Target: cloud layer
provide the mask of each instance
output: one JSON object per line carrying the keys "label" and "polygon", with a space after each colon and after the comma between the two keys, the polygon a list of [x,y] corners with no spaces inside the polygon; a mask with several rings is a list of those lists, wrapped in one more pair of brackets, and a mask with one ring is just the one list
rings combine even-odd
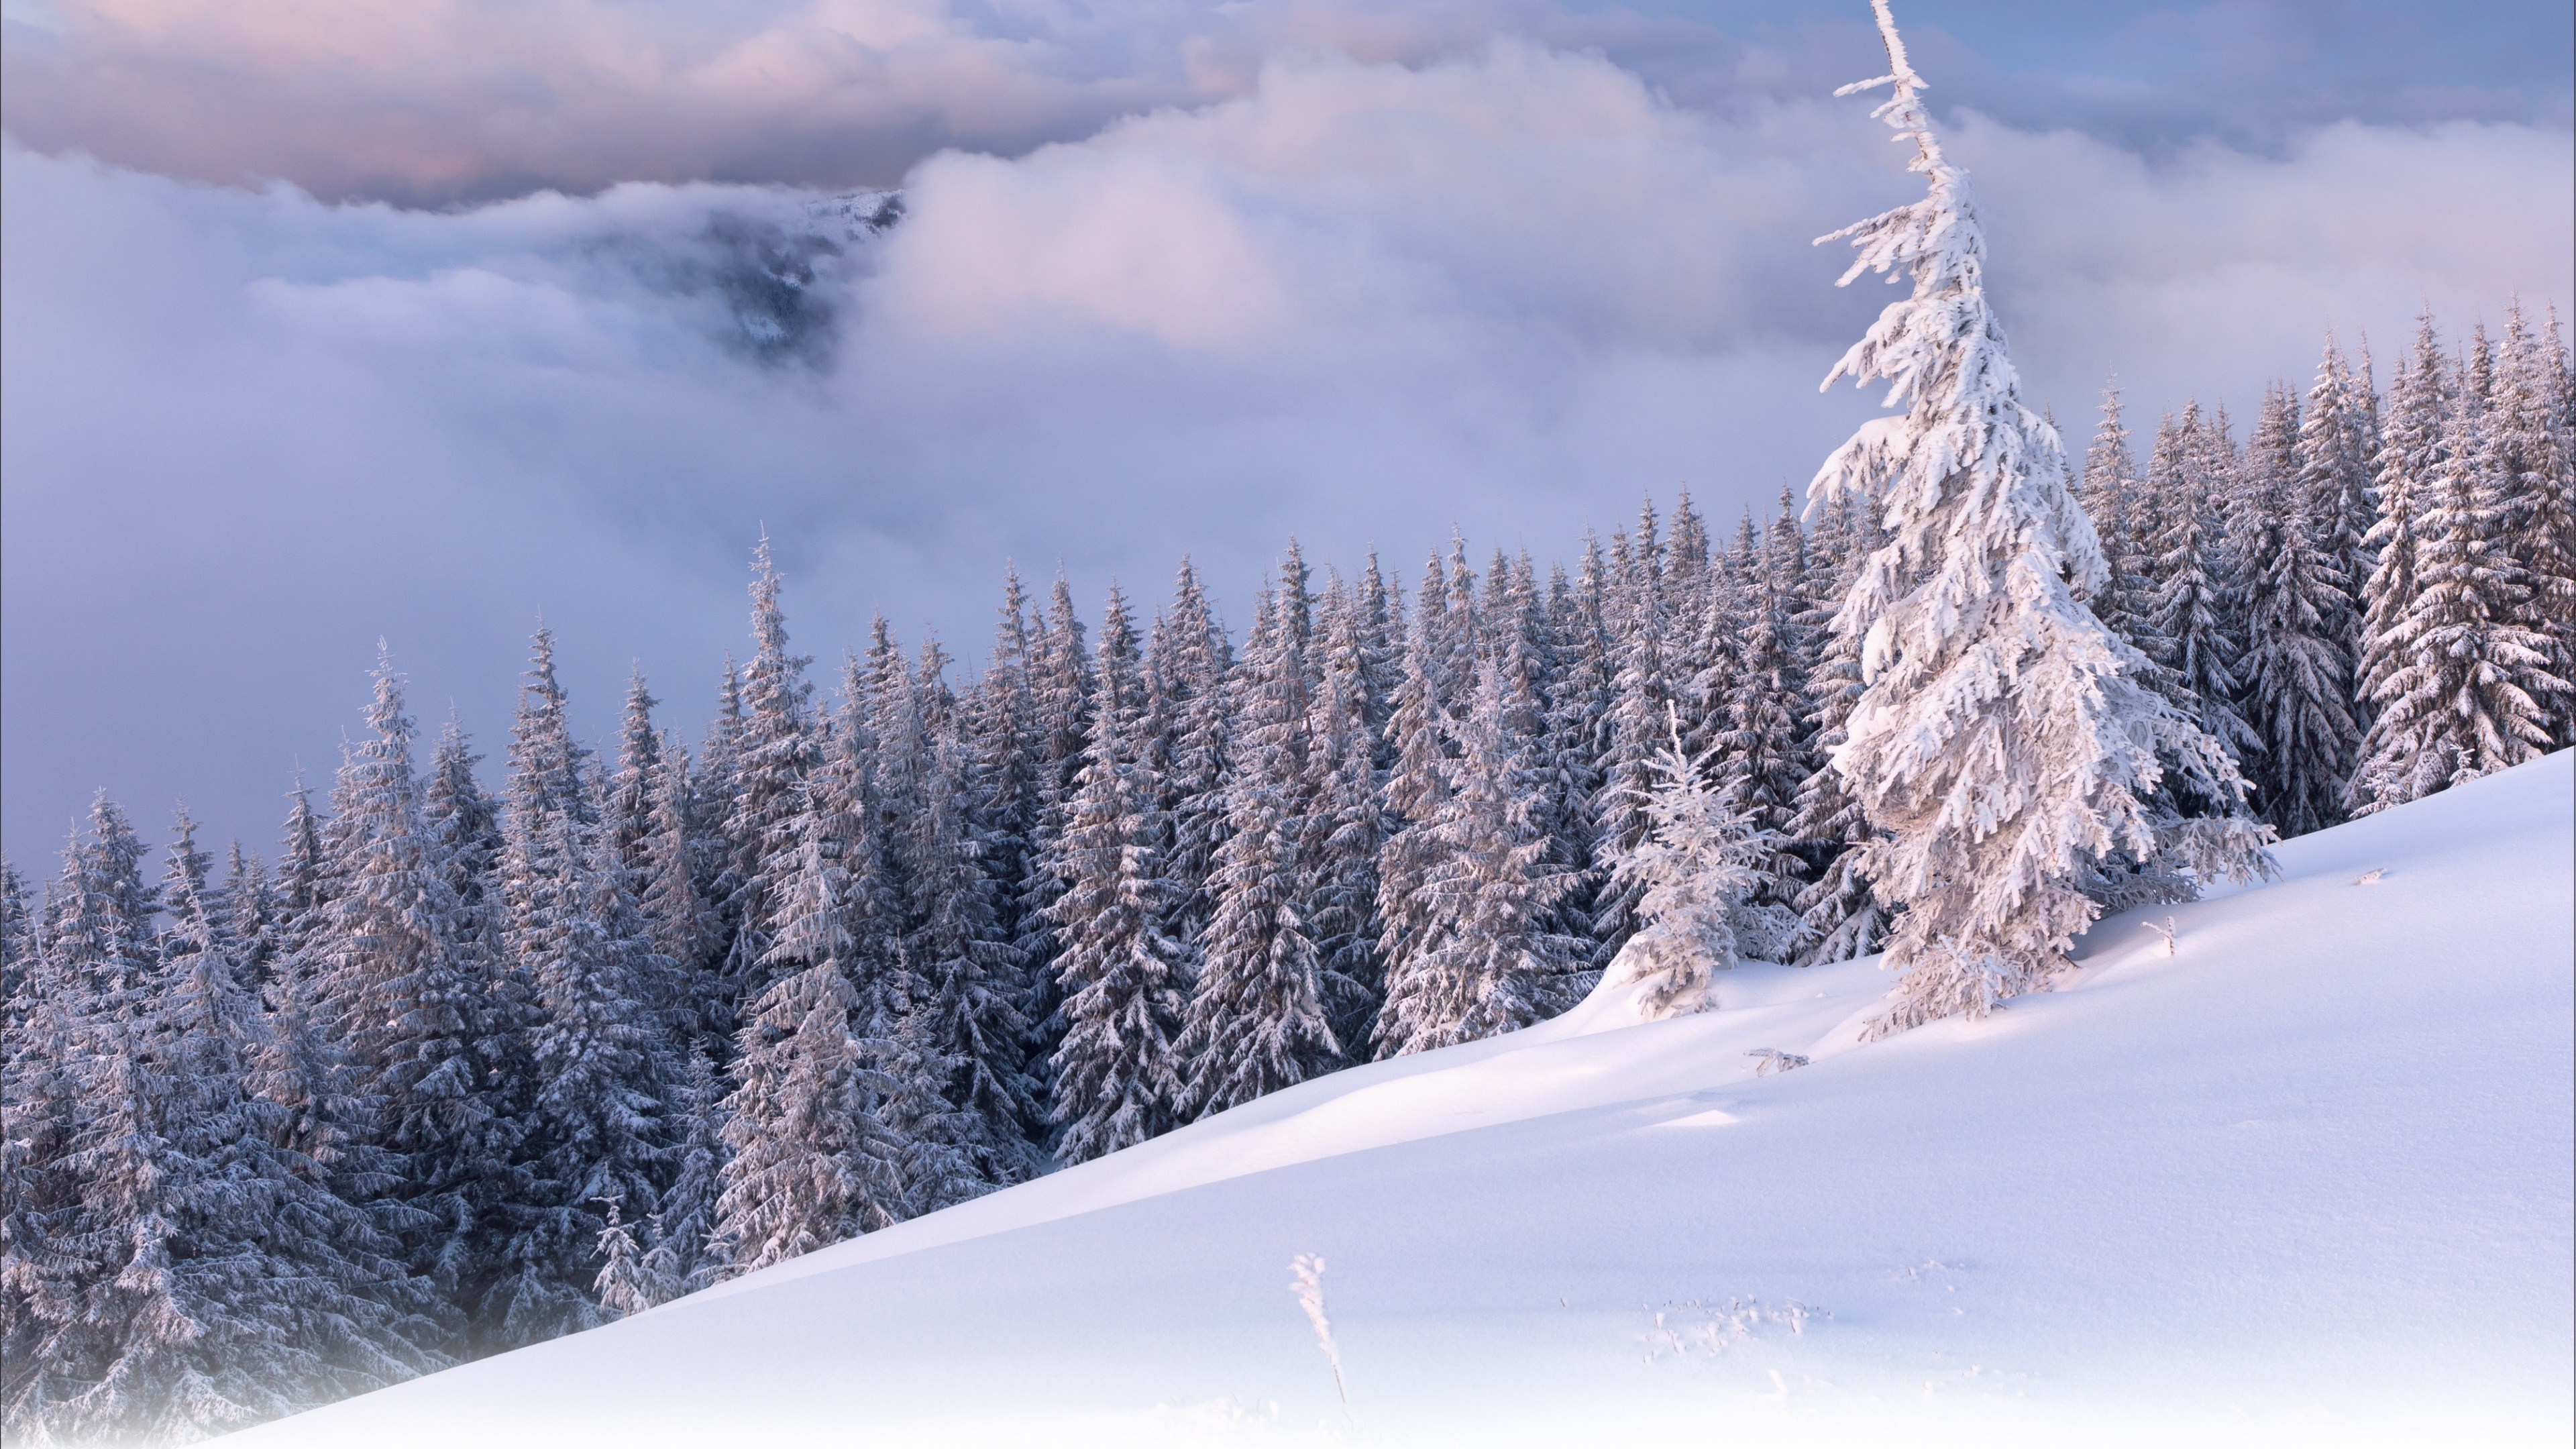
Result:
{"label": "cloud layer", "polygon": [[[0,342],[6,841],[22,863],[41,855],[100,783],[146,813],[182,793],[221,830],[266,839],[294,762],[327,777],[381,634],[434,719],[449,702],[497,749],[525,636],[541,616],[560,636],[581,719],[604,733],[632,659],[694,727],[742,630],[742,559],[763,524],[782,546],[799,644],[832,660],[878,609],[979,656],[1004,559],[1043,579],[1062,560],[1088,613],[1112,576],[1152,600],[1185,550],[1213,573],[1236,615],[1287,535],[1346,565],[1374,541],[1408,574],[1451,530],[1554,557],[1682,483],[1725,515],[1803,480],[1871,401],[1814,384],[1885,298],[1829,285],[1843,263],[1808,240],[1912,192],[1864,104],[1805,101],[1686,108],[1616,61],[1507,39],[1427,64],[1313,53],[1263,62],[1231,98],[1135,116],[1013,156],[935,153],[904,176],[908,217],[879,238],[834,194],[772,186],[634,184],[435,213],[206,186],[10,147]],[[2196,393],[2249,405],[2264,380],[2306,373],[2326,327],[2393,340],[2424,300],[2459,326],[2511,295],[2571,297],[2571,145],[2563,128],[2499,122],[2311,127],[2270,150],[2203,141],[2146,156],[2082,131],[2032,132],[1963,112],[1949,142],[1988,195],[2000,302],[2030,386],[2080,433],[2102,374],[2117,366],[2148,410]]]}
{"label": "cloud layer", "polygon": [[[8,0],[0,120],[22,143],[176,176],[229,183],[283,178],[319,196],[439,204],[645,180],[889,186],[917,160],[949,146],[1012,155],[1162,106],[1192,107],[1251,94],[1269,60],[1310,53],[1421,65],[1511,34],[1554,49],[1597,51],[1688,108],[1720,114],[1823,93],[1874,65],[1875,35],[1858,0],[1636,0],[1437,0],[1398,6],[1347,0],[1115,0],[1077,5],[1048,0],[754,0],[724,5],[540,0]],[[1900,8],[1938,102],[2031,126],[2072,126],[2137,150],[2181,145],[2203,136],[2274,149],[2299,128],[2341,119],[2419,123],[2462,118],[2568,124],[2570,12],[2549,0],[2439,7],[2426,0],[2215,0],[2188,6],[1911,0]]]}

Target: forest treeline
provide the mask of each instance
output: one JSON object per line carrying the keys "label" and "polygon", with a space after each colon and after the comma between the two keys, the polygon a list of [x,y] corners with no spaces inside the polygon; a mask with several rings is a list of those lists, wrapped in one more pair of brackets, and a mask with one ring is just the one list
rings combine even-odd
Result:
{"label": "forest treeline", "polygon": [[[1715,531],[1684,497],[1552,567],[1453,541],[1406,587],[1371,558],[1347,577],[1288,550],[1238,643],[1190,564],[1150,615],[1115,588],[1089,623],[1061,579],[1041,604],[1008,576],[991,655],[967,680],[936,640],[906,648],[882,622],[826,689],[792,644],[766,544],[754,561],[750,655],[722,672],[713,724],[695,743],[662,726],[639,676],[612,749],[577,739],[542,630],[492,793],[474,743],[452,725],[424,742],[391,662],[324,798],[298,784],[277,854],[206,850],[183,811],[157,873],[125,812],[103,795],[37,900],[13,868],[0,889],[7,1121],[0,1152],[0,1355],[10,1436],[192,1438],[586,1326],[1153,1136],[1346,1065],[1510,1032],[1577,1001],[1647,917],[1659,778],[1678,759],[1744,823],[1739,953],[1801,964],[1871,953],[1891,923],[1852,851],[1872,827],[1830,763],[1872,646],[1831,626],[1858,568],[1888,540],[1848,498],[1799,518],[1785,494],[1778,516]],[[2179,813],[2250,810],[2285,837],[2413,799],[2571,743],[2576,628],[2576,389],[2554,319],[2535,329],[2519,308],[2454,348],[2426,320],[2386,387],[2331,342],[2311,388],[2273,387],[2241,442],[2224,410],[2188,406],[2133,437],[2113,391],[2075,483],[2111,568],[2089,607],[2147,662],[2148,684],[2232,753],[2251,795],[2164,802]]]}

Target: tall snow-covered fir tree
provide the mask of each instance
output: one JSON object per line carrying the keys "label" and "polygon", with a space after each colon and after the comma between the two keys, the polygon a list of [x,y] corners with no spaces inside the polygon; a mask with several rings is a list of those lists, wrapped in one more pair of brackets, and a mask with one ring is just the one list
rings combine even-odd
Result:
{"label": "tall snow-covered fir tree", "polygon": [[1594,805],[1598,829],[1597,862],[1611,873],[1591,911],[1596,961],[1605,964],[1636,927],[1637,887],[1618,884],[1617,859],[1644,840],[1650,827],[1645,811],[1655,776],[1656,733],[1679,705],[1677,632],[1680,624],[1664,582],[1654,514],[1650,505],[1641,512],[1636,535],[1614,537],[1606,622],[1613,643],[1608,745],[1597,766],[1601,781]]}
{"label": "tall snow-covered fir tree", "polygon": [[[695,1049],[684,1062],[682,1082],[669,1105],[669,1115],[677,1124],[675,1157],[668,1185],[660,1196],[660,1212],[647,1222],[648,1236],[636,1242],[642,1259],[622,1283],[600,1283],[602,1301],[624,1313],[656,1305],[712,1283],[725,1272],[721,1246],[717,1241],[718,1203],[729,1153],[725,1139],[726,1090],[707,1052]],[[610,1291],[622,1289],[623,1303],[610,1303]]]}
{"label": "tall snow-covered fir tree", "polygon": [[1447,784],[1420,828],[1422,923],[1387,956],[1385,997],[1375,1030],[1379,1056],[1404,1055],[1496,1035],[1541,1021],[1577,999],[1592,979],[1582,959],[1582,943],[1554,929],[1554,910],[1575,885],[1533,820],[1537,794],[1530,740],[1512,727],[1509,686],[1498,664],[1483,666],[1464,719],[1445,726],[1454,741],[1455,759],[1446,765]]}
{"label": "tall snow-covered fir tree", "polygon": [[1330,1070],[1342,1053],[1327,1020],[1330,991],[1310,920],[1315,881],[1304,848],[1309,839],[1309,689],[1304,656],[1312,626],[1304,569],[1293,553],[1276,589],[1265,589],[1238,679],[1237,731],[1230,750],[1226,829],[1211,884],[1215,910],[1203,936],[1196,983],[1185,1013],[1181,1050],[1187,1063],[1194,1116],[1223,1111]]}
{"label": "tall snow-covered fir tree", "polygon": [[648,803],[643,835],[635,842],[637,903],[653,948],[671,963],[665,1028],[683,1053],[716,1047],[731,1026],[730,1004],[723,1000],[715,973],[716,919],[699,887],[707,852],[687,752],[676,734],[665,734],[648,785]]}
{"label": "tall snow-covered fir tree", "polygon": [[1064,1026],[1058,1012],[1058,978],[1051,965],[1056,941],[1047,916],[1062,877],[1046,864],[1055,851],[1086,738],[1093,685],[1090,649],[1067,581],[1060,573],[1051,590],[1048,606],[1032,635],[1028,671],[1034,784],[1029,841],[1033,863],[1016,904],[1020,932],[1014,943],[1022,953],[1029,989],[1020,1011],[1028,1023],[1027,1058],[1040,1064],[1051,1059]]}
{"label": "tall snow-covered fir tree", "polygon": [[2085,888],[2115,855],[2240,875],[2262,868],[2264,831],[2243,821],[2160,819],[2147,802],[2164,772],[2160,750],[2240,799],[2243,787],[2221,746],[2137,683],[2138,659],[2073,596],[2100,588],[2106,573],[2093,528],[2071,495],[2056,433],[2021,401],[2001,330],[1984,296],[1985,243],[1969,178],[1942,154],[1885,0],[1873,0],[1892,73],[1848,90],[1894,87],[1876,112],[1915,153],[1908,169],[1927,177],[1929,195],[1839,232],[1860,250],[1844,281],[1873,270],[1910,276],[1912,297],[1891,305],[1827,378],[1885,379],[1904,414],[1871,421],[1829,459],[1812,487],[1819,498],[1851,491],[1882,508],[1894,540],[1864,563],[1834,627],[1857,640],[1866,682],[1834,759],[1881,834],[1860,847],[1871,881],[1902,907],[1885,954],[1900,976],[1895,1003],[1870,1028],[1882,1034],[1952,1014],[1982,1014],[2009,996],[2043,988],[2099,909]]}
{"label": "tall snow-covered fir tree", "polygon": [[1808,581],[1804,548],[1784,494],[1782,526],[1773,528],[1751,572],[1737,588],[1739,630],[1734,643],[1731,676],[1713,703],[1715,719],[1714,783],[1753,819],[1767,856],[1759,863],[1764,879],[1753,908],[1741,914],[1748,950],[1770,960],[1787,952],[1794,927],[1794,905],[1804,888],[1807,863],[1788,847],[1803,785],[1817,767],[1807,718],[1809,654],[1803,617]]}
{"label": "tall snow-covered fir tree", "polygon": [[183,1442],[410,1377],[446,1362],[428,1345],[444,1335],[436,1294],[402,1267],[400,1246],[367,1210],[333,1195],[317,1166],[280,1140],[286,1107],[269,1095],[281,1047],[232,953],[184,811],[161,898],[170,915],[158,969],[76,1061],[89,1110],[60,1163],[79,1182],[78,1198],[55,1217],[53,1245],[84,1260],[77,1276],[22,1275],[11,1261],[5,1291],[35,1319],[13,1334],[4,1415],[11,1437]]}
{"label": "tall snow-covered fir tree", "polygon": [[1226,837],[1224,786],[1231,725],[1233,650],[1194,565],[1186,557],[1179,565],[1169,612],[1157,619],[1150,637],[1147,674],[1152,716],[1140,754],[1158,774],[1157,812],[1163,817],[1164,857],[1158,871],[1170,887],[1158,908],[1162,932],[1194,963],[1197,944],[1215,910],[1209,883],[1217,868],[1217,853]]}
{"label": "tall snow-covered fir tree", "polygon": [[2372,567],[2362,591],[2359,695],[2373,725],[2362,747],[2363,763],[2347,786],[2347,804],[2363,814],[2383,793],[2371,778],[2369,761],[2378,751],[2379,696],[2403,662],[2393,638],[2419,590],[2425,513],[2444,454],[2450,385],[2430,310],[2420,316],[2413,353],[2394,364],[2379,445],[2375,453],[2375,519],[2365,539]]}
{"label": "tall snow-covered fir tree", "polygon": [[[724,989],[731,999],[749,1005],[769,981],[768,957],[775,940],[783,873],[794,868],[801,847],[790,826],[805,798],[802,787],[822,762],[811,713],[812,686],[805,676],[811,657],[791,654],[780,595],[782,582],[765,536],[755,552],[751,590],[754,654],[742,677],[742,719],[722,762],[733,773],[729,792],[714,797],[729,807],[723,831],[731,851],[731,891],[723,913],[734,934],[722,967]],[[709,765],[718,763],[715,751],[709,750]]]}
{"label": "tall snow-covered fir tree", "polygon": [[[2514,556],[2507,486],[2493,442],[2492,363],[2482,334],[2466,368],[2447,379],[2426,320],[2401,428],[2393,426],[2386,449],[2401,465],[2382,474],[2384,561],[2406,541],[2390,523],[2411,522],[2414,586],[2402,609],[2374,608],[2374,619],[2392,615],[2372,639],[2376,667],[2369,685],[2377,713],[2351,786],[2355,813],[2370,814],[2536,758],[2550,747],[2548,704],[2570,686],[2552,671],[2548,634],[2531,627],[2530,583]],[[2408,507],[2408,518],[2385,511],[2392,495]]]}
{"label": "tall snow-covered fir tree", "polygon": [[[658,1191],[671,1141],[663,1106],[681,1074],[667,1022],[676,991],[671,960],[657,952],[634,898],[616,817],[607,811],[570,728],[548,637],[542,632],[513,732],[500,879],[505,949],[528,994],[524,1029],[531,1088],[523,1109],[521,1155],[531,1188],[509,1214],[508,1280],[495,1290],[500,1343],[535,1342],[606,1321],[594,1289],[608,1217],[648,1223],[659,1210]],[[639,682],[629,699],[629,735],[649,728]],[[644,765],[630,784],[642,793]]]}
{"label": "tall snow-covered fir tree", "polygon": [[632,671],[620,723],[617,762],[603,789],[602,816],[621,862],[632,871],[643,869],[642,841],[650,829],[654,783],[658,773],[663,739],[653,723],[652,710],[661,702],[651,695],[640,666]]}
{"label": "tall snow-covered fir tree", "polygon": [[2153,642],[2163,653],[2164,675],[2154,677],[2169,699],[2195,715],[2202,730],[2238,758],[2260,750],[2260,741],[2236,710],[2242,642],[2234,625],[2240,608],[2226,523],[2234,489],[2221,425],[2202,414],[2196,402],[2160,426],[2151,472],[2159,531],[2148,541],[2158,588],[2152,608]]}
{"label": "tall snow-covered fir tree", "polygon": [[715,1030],[728,1038],[736,1023],[733,1014],[738,1002],[726,973],[733,960],[733,946],[742,924],[742,860],[749,853],[734,836],[734,806],[742,784],[741,751],[748,723],[739,667],[729,652],[723,662],[715,710],[707,725],[689,774],[692,840],[691,869],[708,932],[703,959],[704,997],[717,1005],[722,1017]]}
{"label": "tall snow-covered fir tree", "polygon": [[1378,768],[1379,724],[1373,717],[1370,645],[1361,597],[1336,579],[1324,594],[1319,639],[1322,655],[1319,686],[1311,701],[1308,838],[1303,847],[1314,888],[1311,924],[1327,980],[1338,992],[1329,1015],[1337,1042],[1365,1042],[1383,984],[1377,953],[1378,861],[1387,834]]}
{"label": "tall snow-covered fir tree", "polygon": [[[1017,945],[1028,928],[1021,913],[1033,864],[1039,810],[1035,707],[1029,670],[1031,646],[1025,588],[1014,566],[1005,571],[1003,602],[998,610],[994,642],[985,670],[961,707],[962,736],[971,755],[970,768],[978,783],[977,825],[986,873],[999,891],[996,907],[1003,938]],[[1023,1023],[1023,1048],[1031,1043],[1030,1027]]]}
{"label": "tall snow-covered fir tree", "polygon": [[[2558,681],[2576,681],[2576,417],[2569,416],[2571,387],[2565,351],[2553,313],[2544,332],[2535,333],[2518,299],[2510,307],[2499,351],[2496,386],[2488,408],[2486,473],[2493,479],[2504,551],[2520,574],[2524,590],[2513,620],[2540,635],[2546,643],[2545,674]],[[2576,696],[2563,689],[2541,697],[2553,749],[2576,743]]]}
{"label": "tall snow-covered fir tree", "polygon": [[1581,935],[1593,937],[1602,879],[1598,805],[1602,783],[1600,764],[1608,743],[1615,667],[1606,622],[1606,562],[1596,537],[1588,532],[1577,574],[1570,579],[1560,567],[1551,572],[1548,601],[1558,659],[1545,736],[1547,791],[1540,810],[1547,829],[1557,838],[1577,881],[1565,907],[1569,922],[1579,922]]}
{"label": "tall snow-covered fir tree", "polygon": [[2248,635],[2243,662],[2243,712],[2260,742],[2249,767],[2260,815],[2285,837],[2309,833],[2342,820],[2342,784],[2349,777],[2360,734],[2351,710],[2353,663],[2343,636],[2351,605],[2332,548],[2334,517],[2319,518],[2302,463],[2297,402],[2285,387],[2270,388],[2249,449],[2241,536]]}
{"label": "tall snow-covered fir tree", "polygon": [[[979,1160],[997,1172],[1006,1146],[981,1118],[950,1100],[965,1067],[941,1046],[938,992],[914,950],[966,952],[946,961],[965,985],[977,970],[972,944],[954,935],[957,920],[935,924],[915,913],[917,875],[952,870],[961,820],[931,818],[932,742],[951,704],[938,677],[945,659],[933,642],[917,675],[880,616],[864,664],[849,659],[843,687],[845,704],[826,741],[823,767],[810,781],[795,828],[796,838],[821,845],[803,848],[798,898],[831,899],[834,929],[847,934],[843,968],[856,989],[851,1027],[874,1085],[872,1107],[894,1144],[895,1195],[885,1209],[895,1219],[959,1202],[990,1187],[974,1165]],[[820,858],[837,884],[826,888],[816,882],[812,862]]]}
{"label": "tall snow-covered fir tree", "polygon": [[1102,623],[1097,701],[1091,715],[1082,766],[1055,851],[1061,891],[1048,908],[1059,946],[1056,962],[1066,1029],[1053,1060],[1051,1120],[1057,1129],[1056,1160],[1077,1163],[1150,1139],[1187,1119],[1188,1095],[1180,1039],[1187,986],[1186,951],[1166,933],[1162,898],[1173,891],[1154,845],[1158,777],[1143,748],[1151,720],[1124,599],[1113,589]]}
{"label": "tall snow-covered fir tree", "polygon": [[916,1011],[914,1027],[930,1051],[949,1064],[943,1094],[965,1118],[964,1150],[980,1184],[1004,1185],[1033,1176],[1041,1164],[1030,1137],[1044,1114],[1024,1057],[1027,1024],[1021,1012],[1029,994],[1018,948],[1005,934],[1001,916],[1002,883],[989,874],[986,839],[980,829],[976,788],[966,749],[948,725],[929,730],[922,743],[922,807],[898,842],[907,891],[907,959],[923,977],[929,994]]}
{"label": "tall snow-covered fir tree", "polygon": [[1427,882],[1441,855],[1436,833],[1438,816],[1451,790],[1446,710],[1430,660],[1431,649],[1423,622],[1417,613],[1403,653],[1402,673],[1387,731],[1392,760],[1383,785],[1382,804],[1386,833],[1378,864],[1378,960],[1383,964],[1427,951],[1435,923]]}
{"label": "tall snow-covered fir tree", "polygon": [[907,1191],[900,1172],[903,1146],[878,1113],[890,1081],[867,1065],[852,1022],[860,1001],[850,977],[855,940],[847,920],[848,875],[837,854],[851,827],[835,825],[830,812],[808,809],[799,816],[803,839],[778,875],[774,937],[764,967],[772,982],[745,1010],[731,1069],[736,1086],[727,1100],[723,1139],[730,1155],[723,1164],[712,1239],[730,1274],[754,1271],[900,1219]]}
{"label": "tall snow-covered fir tree", "polygon": [[[23,1004],[13,999],[0,1074],[8,1109],[0,1118],[0,1322],[0,1422],[14,1436],[44,1434],[82,1414],[125,1412],[117,1402],[78,1407],[101,1378],[100,1363],[116,1352],[127,1315],[110,1310],[103,1323],[89,1299],[102,1268],[121,1270],[127,1258],[98,1204],[115,1213],[127,1183],[92,1183],[117,1163],[98,1159],[101,1127],[126,1098],[150,1093],[151,1082],[123,1060],[135,1038],[124,1023],[156,965],[150,924],[161,902],[141,870],[145,847],[120,808],[102,791],[95,797],[86,829],[75,827],[63,849],[61,873],[46,891],[27,964]],[[157,1154],[160,1137],[148,1115],[138,1125],[146,1134],[121,1157]]]}
{"label": "tall snow-covered fir tree", "polygon": [[435,743],[422,785],[422,816],[434,865],[458,905],[454,932],[461,947],[489,958],[499,952],[499,905],[492,879],[503,849],[500,805],[481,786],[474,769],[480,762],[460,724],[451,718]]}
{"label": "tall snow-covered fir tree", "polygon": [[[2308,511],[2317,548],[2340,580],[2345,597],[2339,614],[2325,620],[2329,634],[2356,669],[2362,652],[2361,590],[2370,573],[2371,553],[2365,541],[2376,518],[2368,383],[2354,374],[2349,360],[2329,337],[2299,419],[2297,501]],[[2367,710],[2356,712],[2356,727],[2366,726]]]}
{"label": "tall snow-covered fir tree", "polygon": [[489,1294],[504,1275],[507,1217],[527,1192],[526,1172],[516,1155],[524,1130],[513,1108],[526,1083],[512,1068],[517,1024],[502,1018],[494,961],[458,936],[459,904],[432,851],[411,758],[413,722],[405,711],[400,679],[385,659],[375,672],[375,697],[366,717],[374,737],[350,744],[334,790],[332,877],[336,889],[306,950],[315,957],[308,1000],[291,1003],[334,1043],[345,1064],[342,1089],[365,1105],[374,1143],[403,1157],[407,1171],[390,1193],[404,1208],[412,1259],[468,1315],[468,1349],[484,1343]]}
{"label": "tall snow-covered fir tree", "polygon": [[2100,423],[2084,458],[2081,500],[2097,531],[2105,567],[2104,582],[2088,601],[2094,613],[2115,636],[2151,659],[2160,651],[2160,641],[2153,624],[2156,591],[2153,560],[2146,554],[2146,528],[2150,521],[2143,494],[2146,484],[2138,468],[2124,420],[2117,377],[2105,384]]}

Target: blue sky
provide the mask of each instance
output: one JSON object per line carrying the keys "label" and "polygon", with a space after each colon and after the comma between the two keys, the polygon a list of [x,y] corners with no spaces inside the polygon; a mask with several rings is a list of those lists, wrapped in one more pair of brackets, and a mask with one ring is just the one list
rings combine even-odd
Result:
{"label": "blue sky", "polygon": [[[101,785],[156,824],[175,797],[264,849],[295,766],[326,782],[383,637],[429,719],[457,714],[497,754],[528,631],[556,629],[583,726],[604,735],[632,664],[693,733],[743,629],[742,560],[765,524],[787,563],[792,627],[826,673],[876,612],[979,656],[1006,558],[1043,585],[1062,566],[1088,615],[1113,577],[1150,604],[1190,551],[1238,617],[1287,536],[1346,568],[1372,543],[1407,574],[1451,533],[1557,558],[1684,483],[1714,512],[1773,506],[1869,408],[1814,383],[1881,302],[1808,240],[1906,195],[1893,147],[1833,85],[1876,72],[1865,6],[1171,5],[352,3],[316,13],[286,0],[9,0],[0,71],[7,193],[0,320],[0,828],[20,867],[41,873],[70,818]],[[2222,4],[2188,8],[1910,3],[1897,7],[1952,138],[1988,198],[1999,298],[2029,385],[2079,437],[2113,368],[2147,418],[2195,394],[2249,412],[2266,380],[2307,375],[2326,331],[2393,343],[2427,301],[2456,330],[2506,305],[2571,301],[2569,10],[2563,5]],[[744,282],[800,244],[815,267],[783,347],[760,345]],[[901,184],[913,213],[885,239],[853,242],[825,195]]]}

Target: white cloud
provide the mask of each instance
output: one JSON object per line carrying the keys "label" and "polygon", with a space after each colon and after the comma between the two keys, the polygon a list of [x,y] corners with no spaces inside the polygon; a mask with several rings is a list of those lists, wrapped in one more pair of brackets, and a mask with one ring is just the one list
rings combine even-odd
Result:
{"label": "white cloud", "polygon": [[[1611,61],[1511,43],[1412,68],[1317,55],[1261,63],[1235,98],[1145,114],[1012,158],[943,152],[909,174],[910,217],[882,242],[812,257],[798,346],[760,351],[741,323],[738,288],[817,230],[814,195],[776,188],[645,184],[437,213],[196,186],[12,148],[7,153],[5,391],[8,840],[33,854],[100,782],[146,812],[184,789],[220,828],[265,836],[290,755],[325,773],[380,633],[417,677],[425,715],[455,698],[486,743],[498,743],[521,641],[540,610],[560,632],[583,718],[604,731],[629,658],[694,722],[741,627],[741,556],[764,521],[787,552],[798,642],[830,658],[881,604],[907,632],[931,622],[977,656],[1005,555],[1041,577],[1063,558],[1088,610],[1112,575],[1152,599],[1184,550],[1214,572],[1237,611],[1288,533],[1344,564],[1374,540],[1407,575],[1450,528],[1554,557],[1684,481],[1723,514],[1801,481],[1868,403],[1814,384],[1882,299],[1809,239],[1909,194],[1897,153],[1854,104],[1749,105],[1724,117],[1678,108]],[[2422,299],[2457,327],[2506,297],[2570,298],[2569,138],[2519,125],[2333,126],[2269,157],[2206,146],[2151,164],[2098,140],[1967,119],[1950,144],[1988,193],[2000,298],[2025,375],[2079,433],[2100,374],[2116,364],[2149,410],[2192,392],[2247,404],[2270,376],[2304,374],[2328,325],[2393,341]],[[852,26],[920,23],[868,10]]]}

